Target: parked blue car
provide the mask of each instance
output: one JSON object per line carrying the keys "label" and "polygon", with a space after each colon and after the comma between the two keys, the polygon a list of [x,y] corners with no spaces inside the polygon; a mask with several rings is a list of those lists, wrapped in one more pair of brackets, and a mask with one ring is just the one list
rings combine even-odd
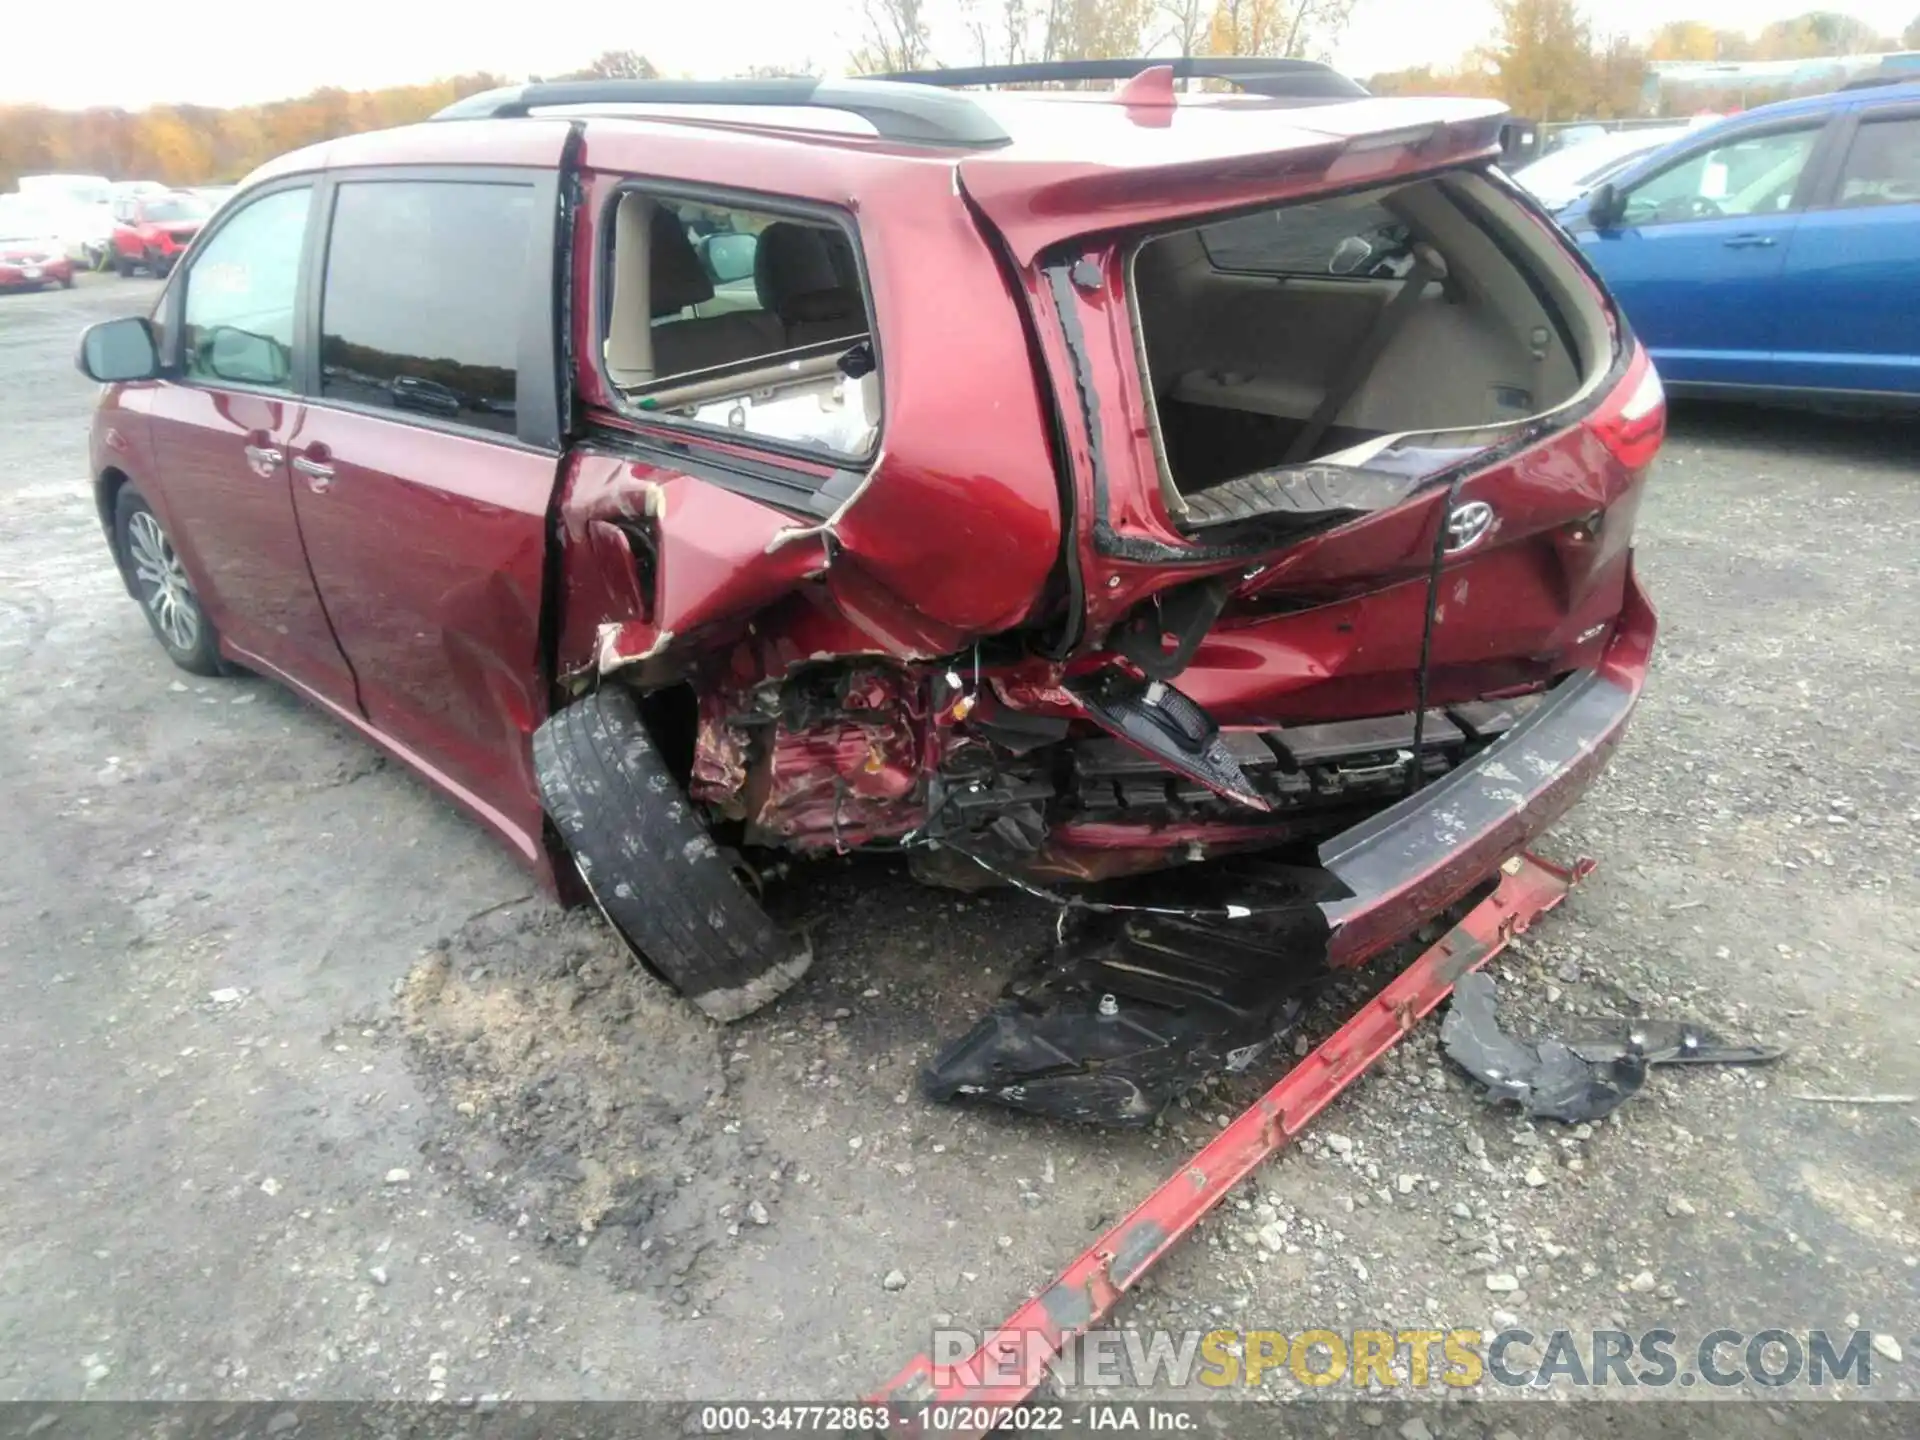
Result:
{"label": "parked blue car", "polygon": [[1672,393],[1759,399],[1860,403],[1869,407],[1920,406],[1920,82],[1779,102],[1706,127],[1647,157],[1558,216],[1603,274]]}

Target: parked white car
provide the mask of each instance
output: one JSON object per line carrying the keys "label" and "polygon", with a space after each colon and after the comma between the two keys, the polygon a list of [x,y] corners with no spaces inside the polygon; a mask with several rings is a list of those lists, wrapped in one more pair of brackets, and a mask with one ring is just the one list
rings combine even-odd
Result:
{"label": "parked white car", "polygon": [[1689,134],[1691,127],[1684,124],[1607,132],[1556,151],[1515,171],[1512,178],[1536,197],[1549,212],[1559,212],[1632,163]]}

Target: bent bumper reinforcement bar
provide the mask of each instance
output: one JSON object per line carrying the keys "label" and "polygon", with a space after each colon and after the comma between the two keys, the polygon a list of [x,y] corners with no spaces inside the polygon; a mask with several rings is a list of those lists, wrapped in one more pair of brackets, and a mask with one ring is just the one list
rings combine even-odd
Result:
{"label": "bent bumper reinforcement bar", "polygon": [[[871,1399],[894,1405],[903,1420],[919,1405],[1006,1406],[1027,1400],[1042,1381],[1047,1361],[1116,1310],[1124,1294],[1246,1176],[1300,1133],[1307,1123],[1446,998],[1460,977],[1483,966],[1536,919],[1557,905],[1593,867],[1586,859],[1567,870],[1526,852],[1504,861],[1496,889],[1074,1262],[1034,1299],[1020,1307],[962,1364],[938,1371],[926,1354],[913,1359]],[[984,1428],[942,1435],[984,1436]]]}

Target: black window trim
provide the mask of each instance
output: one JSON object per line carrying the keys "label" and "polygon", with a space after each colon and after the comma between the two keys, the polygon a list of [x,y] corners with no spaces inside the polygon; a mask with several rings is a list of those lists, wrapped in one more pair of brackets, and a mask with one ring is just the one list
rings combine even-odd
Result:
{"label": "black window trim", "polygon": [[1845,168],[1860,130],[1868,125],[1887,122],[1920,121],[1920,102],[1908,101],[1875,104],[1869,101],[1849,107],[1836,115],[1827,165],[1807,209],[1824,211],[1836,209],[1839,189],[1845,173]]}
{"label": "black window trim", "polygon": [[[305,404],[544,454],[557,454],[564,446],[566,427],[560,412],[559,339],[556,326],[567,319],[556,314],[554,284],[557,259],[560,176],[558,156],[552,165],[449,164],[347,167],[324,172],[315,199],[316,228],[310,232],[296,334],[296,372]],[[516,358],[515,430],[509,432],[442,417],[322,395],[319,352],[325,276],[336,194],[342,184],[370,183],[463,183],[519,186],[534,192]]]}
{"label": "black window trim", "polygon": [[[884,360],[871,279],[855,215],[831,204],[805,198],[661,177],[628,175],[613,185],[597,216],[598,243],[594,259],[593,332],[590,346],[595,370],[617,413],[631,422],[672,430],[671,446],[713,445],[763,452],[775,466],[784,459],[831,467],[831,473],[822,477],[797,468],[783,473],[807,491],[819,491],[841,472],[867,469],[876,461],[883,447],[887,409]],[[872,446],[862,455],[851,455],[825,447],[716,426],[626,403],[605,364],[605,344],[611,319],[614,218],[621,196],[633,192],[715,206],[831,223],[844,232],[852,245],[880,393],[880,420]]]}
{"label": "black window trim", "polygon": [[[1805,212],[1832,164],[1837,117],[1835,112],[1818,112],[1774,119],[1711,136],[1705,136],[1655,170],[1649,171],[1620,193],[1626,201],[1643,185],[1680,167],[1705,154],[1730,145],[1769,135],[1802,131],[1811,131],[1815,140],[1797,180],[1790,204],[1777,214],[1787,215]],[[1758,220],[1766,216],[1702,217],[1656,222],[1662,226],[1689,225],[1719,219]],[[1620,228],[1627,228],[1623,210]]]}
{"label": "black window trim", "polygon": [[[161,377],[170,382],[202,389],[305,401],[301,360],[312,342],[305,330],[307,319],[306,290],[316,244],[320,209],[321,172],[302,172],[273,179],[224,204],[196,235],[174,270],[177,280],[170,279],[156,308],[162,315]],[[196,267],[211,241],[257,202],[276,194],[301,189],[310,191],[306,223],[297,264],[292,337],[292,366],[287,385],[273,386],[187,375],[184,369],[184,306]]]}

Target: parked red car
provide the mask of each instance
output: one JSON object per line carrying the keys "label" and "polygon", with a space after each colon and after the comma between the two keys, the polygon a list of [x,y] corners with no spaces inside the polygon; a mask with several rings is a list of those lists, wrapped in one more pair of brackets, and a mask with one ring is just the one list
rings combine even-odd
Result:
{"label": "parked red car", "polygon": [[[1483,882],[1574,802],[1612,752],[1640,692],[1656,625],[1632,570],[1633,516],[1665,423],[1658,377],[1594,275],[1551,223],[1494,169],[1502,111],[1480,100],[1380,99],[1303,62],[1144,62],[1118,94],[954,91],[941,81],[576,82],[489,92],[422,126],[328,141],[259,170],[192,245],[153,315],[89,330],[80,364],[106,383],[92,435],[99,513],[115,558],[168,654],[197,674],[238,665],[277,678],[423,773],[557,884],[574,871],[649,964],[715,1017],[742,1016],[793,983],[810,957],[765,916],[748,858],[758,849],[907,851],[931,878],[1003,879],[1044,891],[1257,850],[1308,863],[1325,881],[1326,963],[1357,964]],[[1236,78],[1251,95],[1173,93],[1178,68]]]}
{"label": "parked red car", "polygon": [[190,244],[214,209],[212,202],[186,191],[125,197],[114,202],[112,253],[114,268],[123,276],[131,276],[136,269],[144,268],[157,277],[164,277]]}
{"label": "parked red car", "polygon": [[58,285],[71,289],[74,282],[74,265],[67,254],[57,221],[30,203],[0,196],[0,290]]}

